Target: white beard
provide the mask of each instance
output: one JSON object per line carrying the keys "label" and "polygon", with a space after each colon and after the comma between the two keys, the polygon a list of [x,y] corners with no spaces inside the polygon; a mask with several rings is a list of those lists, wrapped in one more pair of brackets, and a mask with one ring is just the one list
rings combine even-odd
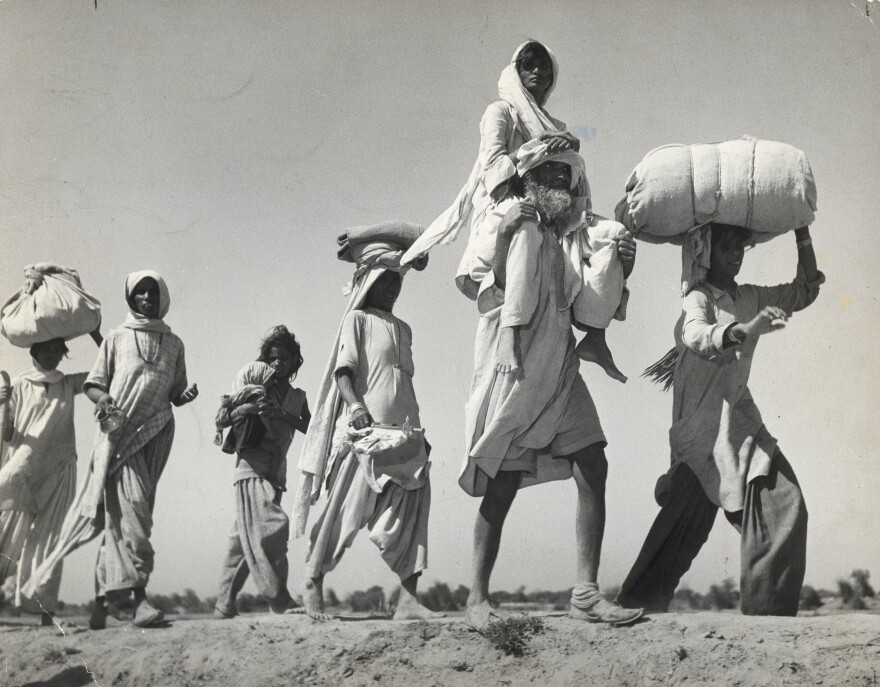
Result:
{"label": "white beard", "polygon": [[574,209],[574,200],[569,191],[554,189],[541,185],[529,177],[525,177],[523,181],[527,198],[533,202],[541,216],[542,222],[548,226],[554,227],[571,216]]}

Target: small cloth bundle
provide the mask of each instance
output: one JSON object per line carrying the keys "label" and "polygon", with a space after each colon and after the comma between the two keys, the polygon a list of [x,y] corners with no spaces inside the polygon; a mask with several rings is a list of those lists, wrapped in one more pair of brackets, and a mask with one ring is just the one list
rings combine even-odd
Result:
{"label": "small cloth bundle", "polygon": [[403,426],[374,424],[361,430],[349,429],[347,439],[350,449],[357,457],[363,469],[367,482],[375,493],[381,493],[388,478],[401,484],[412,479],[411,469],[406,467],[418,456],[425,453],[427,448],[423,428],[412,428],[408,418]]}
{"label": "small cloth bundle", "polygon": [[758,242],[813,223],[817,194],[812,171],[804,153],[788,144],[745,137],[739,140],[708,144],[663,146],[648,153],[631,174],[626,185],[626,195],[616,207],[616,218],[641,239],[649,242],[680,244],[692,229],[713,222],[744,227],[754,231],[753,239]]}
{"label": "small cloth bundle", "polygon": [[34,344],[57,338],[68,340],[95,331],[101,324],[101,306],[98,300],[83,289],[79,276],[75,270],[47,263],[39,263],[25,268],[25,286],[7,300],[0,311],[0,331],[13,345],[27,348]]}

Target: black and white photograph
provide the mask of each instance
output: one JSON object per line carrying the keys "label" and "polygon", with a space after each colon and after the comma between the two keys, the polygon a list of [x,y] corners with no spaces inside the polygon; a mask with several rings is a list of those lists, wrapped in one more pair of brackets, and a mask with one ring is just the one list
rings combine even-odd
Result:
{"label": "black and white photograph", "polygon": [[572,0],[487,2],[226,0],[0,0],[0,687],[359,687],[880,685],[880,327],[880,3],[873,0]]}

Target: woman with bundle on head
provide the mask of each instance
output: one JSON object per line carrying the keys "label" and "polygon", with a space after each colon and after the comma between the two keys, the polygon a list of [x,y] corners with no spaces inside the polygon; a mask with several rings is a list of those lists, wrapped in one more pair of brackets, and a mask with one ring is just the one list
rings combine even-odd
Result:
{"label": "woman with bundle on head", "polygon": [[58,566],[46,583],[38,605],[22,596],[21,588],[57,542],[64,518],[73,499],[76,485],[76,451],[74,421],[74,396],[81,392],[87,373],[64,374],[56,368],[68,351],[64,338],[56,338],[30,346],[33,368],[15,377],[10,387],[0,383],[0,406],[6,405],[6,421],[1,444],[7,444],[0,458],[0,583],[12,574],[16,576],[14,606],[28,612],[41,613],[41,625],[53,625],[52,616],[57,606],[62,567]]}
{"label": "woman with bundle on head", "polygon": [[96,597],[89,625],[93,630],[106,627],[108,595],[117,601],[133,593],[135,605],[133,624],[143,628],[162,621],[163,613],[148,602],[145,589],[154,564],[154,552],[150,540],[157,483],[168,459],[174,434],[174,421],[171,406],[181,406],[194,400],[199,393],[195,384],[188,386],[183,343],[163,320],[171,305],[165,280],[155,272],[147,270],[129,274],[125,284],[125,297],[130,312],[120,328],[111,331],[101,345],[99,356],[83,385],[86,396],[96,404],[96,416],[105,418],[92,454],[90,470],[66,518],[58,545],[25,586],[25,595],[39,602],[54,570],[67,554],[103,533],[95,573]]}
{"label": "woman with bundle on head", "polygon": [[[549,115],[545,106],[559,79],[559,66],[554,54],[539,42],[531,40],[518,47],[509,63],[502,72],[498,84],[499,100],[490,104],[483,115],[480,126],[481,139],[478,156],[468,180],[451,206],[434,221],[401,259],[404,264],[421,254],[426,254],[435,244],[452,242],[463,227],[469,231],[469,243],[456,274],[456,284],[465,295],[475,300],[482,280],[492,267],[495,249],[494,221],[484,222],[487,213],[492,214],[504,200],[523,196],[517,170],[519,149],[528,142],[551,155],[568,151],[577,153],[581,142],[566,130],[565,124]],[[587,333],[575,350],[580,359],[598,364],[612,378],[625,383],[626,378],[617,368],[604,338],[611,318],[594,314],[585,323],[573,318],[573,325]],[[600,257],[584,285],[591,289],[589,281],[604,282],[608,259],[618,263],[612,270],[620,271],[616,254],[622,235],[614,238],[613,255]],[[628,291],[620,285],[618,297],[620,312],[615,318],[624,319]],[[589,194],[585,176],[576,194],[587,203]],[[593,212],[585,207],[589,219]]]}
{"label": "woman with bundle on head", "polygon": [[[430,505],[429,447],[419,426],[419,409],[413,389],[412,333],[408,325],[391,313],[402,286],[401,254],[423,230],[405,222],[387,222],[376,226],[354,229],[340,237],[339,258],[356,264],[347,307],[326,369],[299,466],[303,473],[295,502],[296,534],[304,534],[308,511],[326,485],[327,501],[311,532],[304,595],[305,610],[313,619],[324,620],[323,577],[334,568],[361,528],[366,527],[389,567],[399,576],[402,588],[394,619],[418,619],[439,617],[418,603],[416,589],[419,576],[427,566],[427,530]],[[419,259],[414,266],[423,270],[427,259]],[[384,432],[387,439],[376,438]]]}
{"label": "woman with bundle on head", "polygon": [[236,493],[236,517],[222,569],[214,616],[220,620],[236,616],[235,598],[252,572],[259,592],[269,601],[272,612],[281,613],[296,606],[287,588],[288,567],[287,552],[289,520],[281,505],[281,496],[286,489],[287,453],[296,431],[306,433],[311,416],[304,391],[290,385],[304,361],[295,335],[283,325],[278,325],[263,339],[257,361],[246,366],[236,376],[233,395],[224,396],[217,418],[217,428],[232,427],[223,450],[237,455],[233,477]]}

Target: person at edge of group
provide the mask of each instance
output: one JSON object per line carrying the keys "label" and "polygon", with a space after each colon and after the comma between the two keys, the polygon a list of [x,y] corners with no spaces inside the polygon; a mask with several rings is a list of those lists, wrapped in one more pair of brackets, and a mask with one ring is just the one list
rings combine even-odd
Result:
{"label": "person at edge of group", "polygon": [[[68,351],[64,338],[54,338],[30,346],[33,367],[14,378],[11,387],[0,384],[0,406],[7,404],[6,424],[3,430],[3,443],[8,444],[0,460],[0,582],[15,574],[14,606],[21,611],[41,614],[41,625],[53,625],[63,567],[58,565],[46,583],[38,604],[22,596],[22,586],[56,544],[65,516],[74,496],[76,485],[76,449],[74,419],[74,396],[81,392],[88,373],[65,374],[56,369]],[[97,331],[91,335],[100,341]]]}
{"label": "person at edge of group", "polygon": [[644,606],[651,611],[667,611],[677,585],[707,539],[719,508],[741,535],[741,612],[748,615],[796,615],[805,571],[807,515],[804,499],[793,469],[767,429],[748,387],[752,359],[760,337],[783,327],[790,314],[808,307],[815,299],[825,275],[818,271],[808,226],[797,230],[798,274],[793,282],[769,288],[735,282],[752,232],[740,227],[714,224],[694,232],[683,245],[683,311],[675,330],[676,347],[650,370],[658,380],[666,379],[673,364],[673,421],[670,436],[672,466],[659,480],[654,495],[661,508],[633,567],[622,586],[617,600],[624,606]]}
{"label": "person at edge of group", "polygon": [[[235,404],[234,397],[224,396],[216,418],[218,427],[232,427],[227,438],[237,456],[233,475],[236,505],[236,516],[222,568],[214,618],[227,619],[237,615],[235,600],[251,572],[259,591],[268,601],[273,612],[280,613],[297,608],[287,588],[289,520],[281,505],[282,495],[286,489],[287,453],[296,431],[306,433],[311,417],[305,392],[290,384],[303,363],[300,346],[295,337],[284,325],[274,328],[262,342],[258,360],[248,365],[237,374],[234,387],[242,391],[257,384],[264,392],[260,401]],[[270,425],[258,442],[249,442],[246,424],[253,420],[263,430],[262,422]]]}
{"label": "person at edge of group", "polygon": [[[499,99],[488,106],[481,120],[479,154],[468,180],[451,206],[427,228],[424,236],[403,258],[404,263],[419,253],[426,253],[435,243],[453,241],[462,227],[470,229],[469,244],[456,275],[456,284],[470,299],[476,299],[479,286],[469,276],[476,271],[483,275],[491,269],[495,247],[494,224],[482,222],[485,215],[505,200],[518,195],[517,152],[526,142],[545,143],[550,153],[579,150],[580,140],[566,130],[566,125],[548,114],[545,106],[559,79],[559,67],[555,55],[541,43],[530,40],[517,48],[510,62],[502,71],[498,84]],[[600,237],[593,231],[593,248],[583,256],[587,263],[585,292],[594,292],[590,308],[573,308],[575,326],[587,333],[574,350],[582,360],[598,364],[612,378],[625,383],[626,378],[616,366],[606,342],[605,331],[613,317],[624,319],[628,294],[616,248],[626,229],[617,224],[615,236]],[[588,189],[580,188],[577,195],[587,197]],[[598,307],[598,296],[604,300],[604,307]],[[579,183],[587,184],[585,175]]]}
{"label": "person at edge of group", "polygon": [[106,416],[117,409],[125,415],[121,427],[109,433],[99,432],[91,458],[90,468],[65,519],[57,545],[24,587],[23,594],[39,603],[56,568],[67,554],[103,534],[96,564],[95,578],[96,598],[88,626],[93,629],[105,628],[109,603],[112,607],[133,593],[135,605],[133,624],[142,628],[162,623],[163,613],[149,603],[145,591],[154,563],[154,551],[150,541],[157,484],[169,456],[174,434],[173,405],[179,407],[194,400],[199,393],[195,384],[188,386],[183,343],[163,320],[170,307],[170,298],[164,278],[152,270],[131,273],[125,281],[125,298],[130,311],[120,328],[112,330],[102,344],[97,360],[83,385],[84,394],[96,405],[96,416]]}
{"label": "person at edge of group", "polygon": [[[309,507],[325,487],[327,500],[311,531],[303,599],[307,614],[317,620],[331,619],[324,609],[323,582],[326,574],[334,569],[360,529],[366,527],[384,560],[401,581],[401,591],[393,619],[402,620],[440,617],[417,602],[417,581],[427,566],[427,538],[431,491],[429,477],[429,447],[422,432],[413,432],[409,440],[396,449],[373,455],[353,451],[350,430],[358,431],[375,424],[420,427],[419,409],[413,387],[412,333],[409,325],[392,313],[407,268],[400,265],[400,256],[422,231],[420,227],[396,220],[369,227],[356,228],[341,236],[339,258],[356,264],[356,270],[350,286],[350,298],[320,387],[313,421],[306,438],[299,467],[303,473],[296,499],[295,516],[297,534],[303,534]],[[421,258],[412,265],[417,269],[425,268],[428,258]]]}
{"label": "person at edge of group", "polygon": [[[519,489],[548,481],[574,477],[578,490],[576,526],[577,582],[572,593],[570,618],[620,625],[636,621],[643,613],[609,603],[599,592],[597,577],[605,521],[606,441],[593,401],[579,372],[569,308],[583,288],[582,267],[591,229],[601,220],[584,213],[572,194],[584,177],[583,160],[572,150],[553,153],[547,143],[531,142],[521,147],[517,170],[527,190],[525,197],[499,204],[483,221],[495,223],[496,251],[491,270],[470,275],[479,285],[477,302],[481,316],[477,330],[474,374],[466,414],[466,438],[468,450],[458,484],[470,495],[482,498],[474,532],[474,576],[466,611],[467,624],[483,631],[495,615],[489,605],[489,579],[497,557],[504,520]],[[636,247],[631,236],[620,239],[620,258],[628,277],[634,265]]]}

